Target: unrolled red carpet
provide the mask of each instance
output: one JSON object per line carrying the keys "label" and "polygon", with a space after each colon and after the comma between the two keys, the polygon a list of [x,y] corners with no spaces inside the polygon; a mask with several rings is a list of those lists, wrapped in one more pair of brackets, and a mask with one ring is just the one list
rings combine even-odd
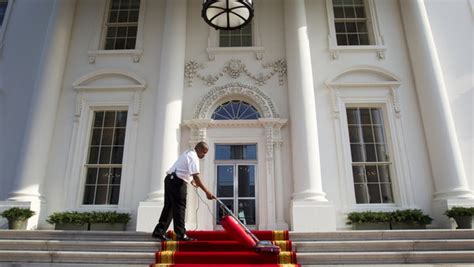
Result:
{"label": "unrolled red carpet", "polygon": [[[288,237],[288,231],[252,231],[260,240],[270,240],[281,248],[280,254],[260,254],[251,249],[244,246],[235,241],[224,231],[187,231],[188,236],[196,238],[198,240],[185,242],[180,241],[172,241],[162,242],[160,251],[156,252],[156,263],[149,266],[154,267],[162,267],[167,266],[184,267],[218,266],[227,267],[238,267],[263,266],[271,267],[275,266],[288,267],[299,266],[296,261],[296,254],[292,249],[292,244]],[[168,236],[174,240],[177,238],[172,231],[168,231]]]}

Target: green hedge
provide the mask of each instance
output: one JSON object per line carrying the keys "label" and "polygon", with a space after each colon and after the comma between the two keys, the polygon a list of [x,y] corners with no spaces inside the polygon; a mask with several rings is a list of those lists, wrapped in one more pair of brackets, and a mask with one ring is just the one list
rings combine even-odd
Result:
{"label": "green hedge", "polygon": [[433,219],[429,216],[424,214],[421,210],[417,209],[408,209],[406,210],[398,210],[391,212],[374,212],[370,211],[360,212],[353,212],[349,213],[347,218],[348,220],[347,224],[372,222],[387,222],[391,223],[398,222],[409,222],[423,224],[430,224]]}
{"label": "green hedge", "polygon": [[474,207],[467,208],[465,207],[456,207],[456,206],[444,212],[444,214],[449,217],[466,216],[474,216]]}
{"label": "green hedge", "polygon": [[130,214],[126,213],[108,212],[72,212],[66,211],[68,212],[58,212],[54,213],[48,217],[47,222],[51,224],[63,224],[68,223],[75,224],[98,223],[127,223],[131,219]]}
{"label": "green hedge", "polygon": [[36,213],[28,208],[23,208],[13,207],[2,212],[0,215],[1,216],[8,219],[15,220],[25,220],[31,217]]}

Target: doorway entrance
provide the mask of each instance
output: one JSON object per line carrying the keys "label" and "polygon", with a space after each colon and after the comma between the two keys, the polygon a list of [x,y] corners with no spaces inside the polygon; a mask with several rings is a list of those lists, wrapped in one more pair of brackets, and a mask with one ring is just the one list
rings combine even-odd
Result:
{"label": "doorway entrance", "polygon": [[[239,218],[239,220],[250,227],[254,228],[258,225],[257,218],[257,190],[256,186],[257,162],[257,144],[215,144],[215,153],[216,188],[217,196]],[[219,228],[222,214],[220,207],[216,203],[216,211],[215,226]]]}

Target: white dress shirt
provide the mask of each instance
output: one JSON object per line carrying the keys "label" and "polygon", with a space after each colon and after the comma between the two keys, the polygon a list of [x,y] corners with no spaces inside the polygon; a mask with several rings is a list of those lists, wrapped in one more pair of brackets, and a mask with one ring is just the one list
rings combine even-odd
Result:
{"label": "white dress shirt", "polygon": [[178,177],[183,180],[187,183],[190,183],[193,179],[192,174],[199,174],[199,159],[195,150],[188,150],[181,154],[172,167],[168,170],[168,174],[175,172]]}

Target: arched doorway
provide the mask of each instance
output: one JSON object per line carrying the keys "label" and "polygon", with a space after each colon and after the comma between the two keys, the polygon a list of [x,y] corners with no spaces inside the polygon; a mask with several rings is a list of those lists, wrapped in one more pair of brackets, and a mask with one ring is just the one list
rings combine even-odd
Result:
{"label": "arched doorway", "polygon": [[[208,178],[209,186],[214,188],[217,196],[225,201],[243,221],[257,229],[287,229],[283,214],[283,203],[279,203],[282,195],[281,145],[283,141],[281,131],[288,120],[281,119],[271,99],[258,88],[238,83],[233,83],[220,87],[214,88],[201,99],[194,113],[194,119],[185,121],[185,125],[191,129],[190,146],[202,140],[207,141],[211,149],[202,167]],[[211,224],[213,228],[219,228],[219,218],[212,218],[204,224]],[[213,214],[218,214],[218,207],[214,206]]]}

